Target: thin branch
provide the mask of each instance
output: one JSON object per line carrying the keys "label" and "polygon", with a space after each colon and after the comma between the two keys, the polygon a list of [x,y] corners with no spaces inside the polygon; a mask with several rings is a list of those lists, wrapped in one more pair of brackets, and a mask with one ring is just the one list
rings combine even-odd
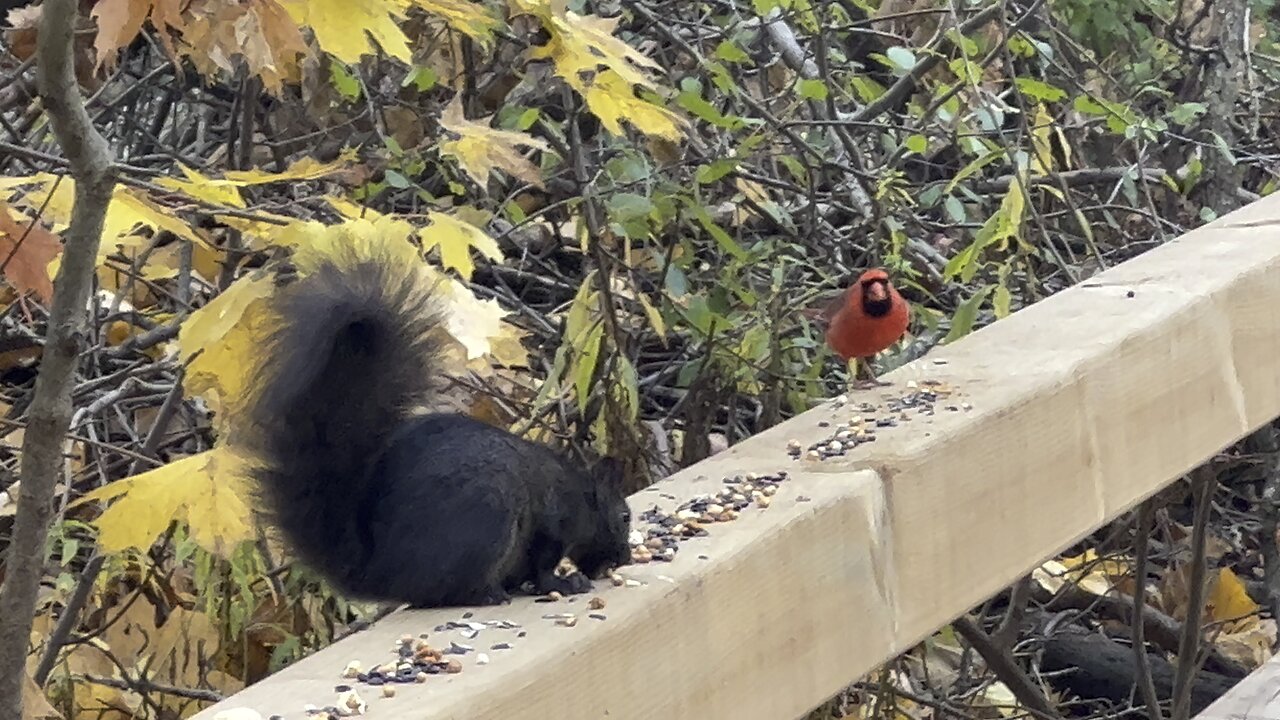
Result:
{"label": "thin branch", "polygon": [[1131,628],[1139,688],[1146,706],[1150,720],[1163,720],[1163,714],[1155,687],[1145,643],[1145,620],[1143,611],[1145,607],[1147,565],[1150,533],[1152,528],[1153,500],[1147,500],[1138,507],[1134,551],[1135,557],[1134,571],[1135,587],[1133,599],[1134,607]]}
{"label": "thin branch", "polygon": [[1190,472],[1195,506],[1191,543],[1191,563],[1188,584],[1187,618],[1184,623],[1182,639],[1179,647],[1174,686],[1174,700],[1172,720],[1188,720],[1191,710],[1190,703],[1192,686],[1196,669],[1206,591],[1206,581],[1208,560],[1205,550],[1213,493],[1217,485],[1216,467],[1211,462]]}

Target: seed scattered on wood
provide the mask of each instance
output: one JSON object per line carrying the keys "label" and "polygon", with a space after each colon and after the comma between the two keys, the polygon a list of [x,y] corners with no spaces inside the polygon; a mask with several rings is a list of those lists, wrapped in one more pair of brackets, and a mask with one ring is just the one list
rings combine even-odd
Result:
{"label": "seed scattered on wood", "polygon": [[362,667],[361,663],[357,660],[352,660],[347,665],[342,674],[342,677],[349,679],[354,679],[361,673]]}
{"label": "seed scattered on wood", "polygon": [[478,653],[476,659],[477,665],[487,665],[490,661],[489,656],[485,653]]}
{"label": "seed scattered on wood", "polygon": [[340,694],[338,700],[338,707],[355,714],[363,714],[367,706],[365,702],[355,690],[349,690]]}
{"label": "seed scattered on wood", "polygon": [[592,610],[599,610],[604,608],[606,604],[605,599],[599,596],[593,596],[588,602],[588,608]]}
{"label": "seed scattered on wood", "polygon": [[456,674],[462,672],[462,665],[460,661],[455,658],[451,658],[446,661],[445,668],[446,673],[451,674]]}
{"label": "seed scattered on wood", "polygon": [[396,693],[395,687],[391,685],[383,685],[381,691],[383,698],[389,698],[394,697]]}

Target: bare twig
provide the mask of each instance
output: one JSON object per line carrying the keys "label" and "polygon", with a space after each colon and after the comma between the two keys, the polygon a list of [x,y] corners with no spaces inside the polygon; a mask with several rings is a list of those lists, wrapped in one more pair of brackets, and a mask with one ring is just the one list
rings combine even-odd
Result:
{"label": "bare twig", "polygon": [[1150,720],[1163,720],[1163,714],[1154,684],[1144,638],[1145,624],[1143,612],[1145,607],[1148,552],[1148,540],[1152,527],[1153,500],[1147,500],[1138,507],[1135,533],[1135,558],[1134,569],[1135,589],[1133,599],[1134,612],[1132,618],[1131,628],[1139,688]]}
{"label": "bare twig", "polygon": [[1217,485],[1217,474],[1212,462],[1190,472],[1195,507],[1191,541],[1191,563],[1188,584],[1188,609],[1178,654],[1174,687],[1174,701],[1171,720],[1187,720],[1191,712],[1190,700],[1192,687],[1197,665],[1205,597],[1208,560],[1205,551],[1209,518],[1211,514],[1213,493]]}

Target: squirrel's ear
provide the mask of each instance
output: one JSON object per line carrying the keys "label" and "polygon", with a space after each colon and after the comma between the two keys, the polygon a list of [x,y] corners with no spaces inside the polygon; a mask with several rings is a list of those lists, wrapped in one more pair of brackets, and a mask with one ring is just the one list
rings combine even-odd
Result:
{"label": "squirrel's ear", "polygon": [[618,459],[611,457],[603,457],[597,463],[595,469],[595,473],[597,477],[607,483],[617,486],[622,486],[625,473],[623,463]]}

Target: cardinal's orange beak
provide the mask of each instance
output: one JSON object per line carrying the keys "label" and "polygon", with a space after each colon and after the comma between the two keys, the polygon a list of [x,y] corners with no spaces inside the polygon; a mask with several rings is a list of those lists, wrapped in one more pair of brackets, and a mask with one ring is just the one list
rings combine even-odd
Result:
{"label": "cardinal's orange beak", "polygon": [[864,286],[864,296],[869,300],[875,302],[881,302],[888,299],[888,293],[886,283],[882,281],[874,281]]}

